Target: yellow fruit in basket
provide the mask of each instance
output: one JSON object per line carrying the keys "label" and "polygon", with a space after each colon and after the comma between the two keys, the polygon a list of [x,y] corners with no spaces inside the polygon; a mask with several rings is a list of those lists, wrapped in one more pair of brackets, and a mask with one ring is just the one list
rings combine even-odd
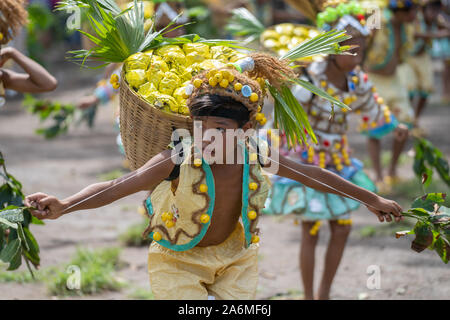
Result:
{"label": "yellow fruit in basket", "polygon": [[160,58],[156,56],[153,56],[151,62],[148,69],[154,72],[160,71],[165,72],[169,71],[169,68],[166,62]]}
{"label": "yellow fruit in basket", "polygon": [[270,30],[265,30],[261,35],[263,39],[277,39],[279,38],[279,34],[274,30],[268,29]]}
{"label": "yellow fruit in basket", "polygon": [[219,60],[222,62],[228,62],[232,56],[236,55],[237,51],[229,47],[221,46],[215,46],[210,48],[211,55],[212,59]]}
{"label": "yellow fruit in basket", "polygon": [[180,104],[184,103],[186,99],[185,92],[186,87],[185,86],[181,86],[181,87],[176,88],[173,93],[173,96],[179,104]]}
{"label": "yellow fruit in basket", "polygon": [[175,99],[175,98],[169,95],[158,93],[160,92],[153,92],[145,99],[150,103],[152,104],[156,107],[164,110],[169,111],[176,113],[178,113],[179,105]]}
{"label": "yellow fruit in basket", "polygon": [[308,28],[302,27],[303,26],[298,26],[294,28],[293,33],[295,36],[300,37],[307,37],[309,32]]}
{"label": "yellow fruit in basket", "polygon": [[205,60],[206,59],[205,57],[201,55],[196,52],[193,52],[186,55],[186,64],[189,65],[193,64],[194,63],[199,63]]}
{"label": "yellow fruit in basket", "polygon": [[163,58],[168,53],[172,51],[172,52],[176,52],[180,53],[184,55],[184,51],[177,45],[167,45],[157,49],[155,53],[159,56]]}
{"label": "yellow fruit in basket", "polygon": [[162,78],[159,84],[159,91],[163,94],[172,95],[172,94],[177,87],[181,84],[180,78],[174,73],[169,71],[164,74],[164,78]]}
{"label": "yellow fruit in basket", "polygon": [[147,55],[143,53],[137,53],[132,55],[125,60],[125,70],[130,71],[128,70],[132,70],[141,69],[146,70],[150,62],[151,58]]}
{"label": "yellow fruit in basket", "polygon": [[147,82],[145,83],[139,87],[138,94],[144,98],[144,100],[146,96],[147,97],[153,92],[157,91],[157,90],[153,83],[149,82]]}
{"label": "yellow fruit in basket", "polygon": [[274,29],[279,34],[286,35],[290,35],[292,34],[294,30],[294,25],[292,24],[285,23],[277,25],[276,25]]}
{"label": "yellow fruit in basket", "polygon": [[187,106],[184,106],[180,108],[179,113],[183,114],[184,115],[188,115],[190,114],[189,109]]}
{"label": "yellow fruit in basket", "polygon": [[146,80],[152,83],[156,86],[154,87],[158,87],[161,80],[165,76],[165,72],[161,71],[154,72],[151,70],[147,70],[146,75]]}
{"label": "yellow fruit in basket", "polygon": [[133,87],[137,88],[145,82],[146,78],[145,70],[141,69],[137,69],[135,70],[131,70],[126,73],[125,78],[129,85]]}
{"label": "yellow fruit in basket", "polygon": [[201,69],[202,70],[217,69],[224,68],[225,66],[225,64],[217,60],[211,59],[207,59],[200,63],[199,65]]}
{"label": "yellow fruit in basket", "polygon": [[308,38],[313,38],[319,35],[319,31],[315,30],[316,29],[312,29],[310,30],[309,30],[308,34]]}
{"label": "yellow fruit in basket", "polygon": [[284,46],[285,46],[290,43],[291,37],[290,37],[286,35],[282,35],[281,37],[280,35],[279,42],[280,44]]}
{"label": "yellow fruit in basket", "polygon": [[201,43],[187,43],[183,45],[183,50],[185,53],[187,55],[195,52],[196,53],[204,57],[205,59],[209,59],[211,56],[210,49],[208,45]]}
{"label": "yellow fruit in basket", "polygon": [[179,66],[179,65],[184,66],[186,65],[186,56],[182,53],[175,51],[169,51],[163,58],[165,61],[172,65]]}
{"label": "yellow fruit in basket", "polygon": [[263,42],[263,46],[269,49],[275,48],[280,46],[280,42],[277,40],[272,39],[268,39]]}

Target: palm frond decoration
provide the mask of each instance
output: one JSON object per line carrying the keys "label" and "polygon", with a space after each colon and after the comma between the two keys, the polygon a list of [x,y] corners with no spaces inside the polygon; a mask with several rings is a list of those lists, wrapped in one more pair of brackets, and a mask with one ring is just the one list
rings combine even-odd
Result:
{"label": "palm frond decoration", "polygon": [[322,54],[351,54],[349,53],[345,52],[352,49],[352,46],[340,46],[339,43],[351,38],[352,37],[346,34],[345,30],[338,31],[336,30],[332,30],[318,35],[317,36],[298,45],[287,52],[287,53],[280,57],[280,59],[288,59],[294,61],[298,59],[309,57]]}
{"label": "palm frond decoration", "polygon": [[229,32],[234,36],[239,37],[246,37],[245,43],[249,43],[259,38],[262,33],[265,29],[264,25],[250,12],[245,8],[238,8],[233,10],[232,11],[232,16],[229,21],[225,29]]}

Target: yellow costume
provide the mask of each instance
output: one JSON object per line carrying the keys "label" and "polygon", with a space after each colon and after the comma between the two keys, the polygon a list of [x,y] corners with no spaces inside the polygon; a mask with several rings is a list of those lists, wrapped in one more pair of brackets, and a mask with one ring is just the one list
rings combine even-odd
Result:
{"label": "yellow costume", "polygon": [[184,139],[183,144],[184,159],[180,167],[179,181],[175,191],[171,181],[164,181],[157,186],[145,203],[150,217],[150,224],[146,231],[154,241],[149,249],[149,271],[152,290],[157,299],[179,298],[190,299],[207,299],[208,292],[217,298],[232,299],[252,299],[255,293],[257,281],[257,270],[258,232],[257,225],[259,212],[263,207],[270,187],[260,169],[260,164],[249,164],[247,148],[241,145],[245,160],[244,164],[242,206],[241,218],[243,226],[239,223],[228,239],[219,245],[206,247],[195,247],[204,236],[210,224],[214,208],[215,191],[213,175],[208,164],[202,159],[201,165],[194,160],[190,139]]}
{"label": "yellow costume", "polygon": [[152,243],[149,250],[148,261],[150,279],[152,291],[156,299],[190,299],[194,300],[207,299],[208,295],[213,295],[216,299],[239,300],[253,299],[257,288],[258,276],[257,262],[258,244],[251,244],[248,249],[244,249],[244,232],[242,226],[239,222],[234,232],[220,245],[205,247],[195,247],[187,251],[177,252],[164,247],[156,242]]}

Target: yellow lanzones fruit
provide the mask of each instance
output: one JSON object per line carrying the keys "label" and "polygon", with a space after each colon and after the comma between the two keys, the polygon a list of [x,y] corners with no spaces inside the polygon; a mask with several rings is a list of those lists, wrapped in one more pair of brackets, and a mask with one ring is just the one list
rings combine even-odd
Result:
{"label": "yellow lanzones fruit", "polygon": [[145,83],[146,77],[145,70],[141,69],[135,69],[137,70],[132,70],[127,72],[125,76],[126,80],[130,86],[137,88],[144,83]]}
{"label": "yellow lanzones fruit", "polygon": [[141,53],[136,53],[128,57],[125,61],[125,70],[132,70],[141,69],[145,70],[147,69],[149,64],[150,64],[151,58],[147,54]]}

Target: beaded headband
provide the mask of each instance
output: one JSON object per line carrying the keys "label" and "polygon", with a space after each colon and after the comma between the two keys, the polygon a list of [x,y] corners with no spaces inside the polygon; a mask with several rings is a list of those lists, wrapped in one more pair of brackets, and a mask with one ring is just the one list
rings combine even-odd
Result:
{"label": "beaded headband", "polygon": [[207,94],[214,94],[231,97],[235,100],[240,102],[247,107],[250,113],[250,119],[254,118],[260,125],[264,125],[267,120],[261,112],[264,101],[265,92],[264,85],[264,79],[258,78],[255,80],[244,74],[253,71],[256,63],[252,57],[247,57],[232,64],[225,68],[211,69],[203,72],[192,78],[190,84],[186,86],[185,94],[187,99],[187,104],[190,108],[195,97],[201,96]]}

